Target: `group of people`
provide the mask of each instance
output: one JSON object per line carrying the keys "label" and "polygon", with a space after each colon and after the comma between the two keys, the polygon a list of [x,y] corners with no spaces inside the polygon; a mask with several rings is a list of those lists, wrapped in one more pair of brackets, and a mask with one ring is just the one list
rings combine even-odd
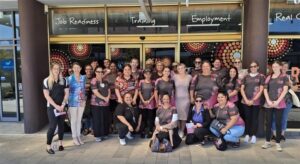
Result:
{"label": "group of people", "polygon": [[[57,125],[58,126],[59,146],[59,151],[63,151],[64,116],[62,112],[66,112],[70,120],[73,142],[76,146],[84,144],[81,138],[82,126],[82,118],[84,117],[83,134],[93,133],[96,142],[100,142],[108,138],[110,133],[117,131],[121,145],[126,145],[126,139],[133,139],[137,134],[144,138],[151,138],[152,142],[156,138],[169,140],[173,148],[177,148],[184,137],[186,145],[196,143],[205,144],[207,136],[222,137],[234,147],[240,147],[240,137],[245,135],[244,142],[255,144],[258,125],[258,115],[263,106],[266,112],[266,140],[262,147],[266,149],[271,147],[271,138],[275,139],[277,151],[283,151],[279,141],[285,140],[284,135],[287,124],[287,116],[292,107],[291,97],[288,93],[288,89],[293,87],[297,82],[287,74],[289,66],[286,62],[274,62],[267,77],[259,72],[259,66],[257,61],[251,62],[248,69],[243,69],[241,59],[236,59],[233,66],[228,69],[222,66],[221,59],[215,59],[212,64],[208,61],[202,61],[200,57],[195,57],[194,62],[195,67],[188,71],[185,64],[161,60],[154,61],[150,59],[146,61],[145,70],[139,69],[139,60],[134,58],[119,71],[116,64],[107,59],[103,60],[103,66],[99,66],[98,60],[93,60],[90,64],[85,66],[85,75],[81,74],[81,64],[74,62],[67,78],[62,76],[60,66],[52,62],[49,75],[43,82],[43,89],[44,95],[47,100],[47,112],[49,120],[49,129],[47,133],[47,146],[46,150],[50,155],[55,153],[51,146],[52,139]],[[64,110],[68,104],[68,111]]]}

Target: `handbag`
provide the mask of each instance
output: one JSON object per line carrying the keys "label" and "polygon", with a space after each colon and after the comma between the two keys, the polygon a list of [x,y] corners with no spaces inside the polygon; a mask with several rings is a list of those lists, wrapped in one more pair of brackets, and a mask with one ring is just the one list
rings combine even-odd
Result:
{"label": "handbag", "polygon": [[162,152],[160,153],[168,152],[172,152],[172,148],[173,150],[171,143],[166,139],[164,139],[160,142],[158,138],[154,138],[156,139],[151,140],[149,145],[151,149],[152,152]]}
{"label": "handbag", "polygon": [[159,139],[155,137],[152,141],[151,139],[150,142],[149,146],[152,152],[159,152],[160,148],[160,144]]}
{"label": "handbag", "polygon": [[193,134],[195,129],[193,126],[194,126],[194,123],[186,123],[187,134]]}
{"label": "handbag", "polygon": [[219,139],[218,137],[217,139],[214,143],[215,146],[217,150],[221,151],[225,151],[227,148],[227,144],[225,140],[223,135],[221,135]]}
{"label": "handbag", "polygon": [[218,110],[217,114],[216,119],[214,119],[210,125],[210,127],[218,131],[219,133],[221,129],[225,127],[225,124],[221,122],[218,120],[217,121],[218,115],[220,110]]}
{"label": "handbag", "polygon": [[219,133],[221,129],[225,127],[225,124],[216,119],[214,119],[211,124],[210,126],[212,126],[210,127],[218,131]]}
{"label": "handbag", "polygon": [[293,105],[297,106],[295,107],[300,107],[300,102],[298,97],[295,92],[291,89],[289,89],[289,93],[292,95],[292,99]]}

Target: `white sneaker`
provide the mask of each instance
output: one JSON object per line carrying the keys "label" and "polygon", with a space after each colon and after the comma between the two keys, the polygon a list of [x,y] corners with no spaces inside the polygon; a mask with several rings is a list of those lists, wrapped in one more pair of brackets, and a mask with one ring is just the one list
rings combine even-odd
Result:
{"label": "white sneaker", "polygon": [[128,132],[126,135],[126,139],[127,137],[130,141],[131,140],[135,138],[131,135],[131,132]]}
{"label": "white sneaker", "polygon": [[256,136],[252,136],[251,139],[251,141],[249,141],[253,144],[257,143],[256,142]]}
{"label": "white sneaker", "polygon": [[263,150],[264,149],[267,149],[271,147],[272,146],[270,142],[266,142],[261,146]]}
{"label": "white sneaker", "polygon": [[244,139],[244,142],[247,143],[249,142],[249,137],[250,139],[249,135],[246,135]]}
{"label": "white sneaker", "polygon": [[178,133],[181,139],[182,137],[183,139],[184,135],[183,131],[181,131],[181,129]]}
{"label": "white sneaker", "polygon": [[101,142],[103,140],[99,137],[96,137],[95,141],[97,142]]}
{"label": "white sneaker", "polygon": [[283,150],[280,144],[278,143],[276,143],[276,149],[278,152],[282,152]]}
{"label": "white sneaker", "polygon": [[125,138],[123,139],[119,139],[120,145],[125,146],[123,145],[127,145],[126,144]]}

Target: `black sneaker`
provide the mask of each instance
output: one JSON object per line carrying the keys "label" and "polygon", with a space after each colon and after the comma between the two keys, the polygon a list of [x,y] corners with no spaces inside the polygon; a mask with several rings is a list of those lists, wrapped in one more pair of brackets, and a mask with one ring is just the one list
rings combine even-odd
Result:
{"label": "black sneaker", "polygon": [[235,142],[231,143],[232,148],[239,148],[240,146],[240,140],[239,142]]}
{"label": "black sneaker", "polygon": [[280,137],[281,141],[286,141],[286,140],[285,136],[281,135],[281,139]]}
{"label": "black sneaker", "polygon": [[147,134],[147,138],[152,138],[153,133],[151,132]]}
{"label": "black sneaker", "polygon": [[91,132],[87,129],[84,129],[82,134],[85,136],[86,136]]}
{"label": "black sneaker", "polygon": [[141,132],[140,137],[144,139],[145,138],[145,134],[143,132],[142,134]]}
{"label": "black sneaker", "polygon": [[271,140],[272,141],[274,141],[275,143],[276,139],[275,135],[272,135]]}
{"label": "black sneaker", "polygon": [[46,149],[46,152],[49,154],[55,154],[54,150],[50,148],[51,149]]}

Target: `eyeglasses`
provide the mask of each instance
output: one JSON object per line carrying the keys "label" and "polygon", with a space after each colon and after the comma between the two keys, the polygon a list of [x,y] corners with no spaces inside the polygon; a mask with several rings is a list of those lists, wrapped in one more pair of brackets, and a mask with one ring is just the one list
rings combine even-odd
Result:
{"label": "eyeglasses", "polygon": [[94,71],[97,73],[103,73],[103,71]]}
{"label": "eyeglasses", "polygon": [[201,64],[201,61],[195,61],[195,64]]}
{"label": "eyeglasses", "polygon": [[194,102],[202,102],[202,100],[197,100]]}
{"label": "eyeglasses", "polygon": [[254,66],[250,66],[250,68],[257,68],[257,65],[252,65]]}

